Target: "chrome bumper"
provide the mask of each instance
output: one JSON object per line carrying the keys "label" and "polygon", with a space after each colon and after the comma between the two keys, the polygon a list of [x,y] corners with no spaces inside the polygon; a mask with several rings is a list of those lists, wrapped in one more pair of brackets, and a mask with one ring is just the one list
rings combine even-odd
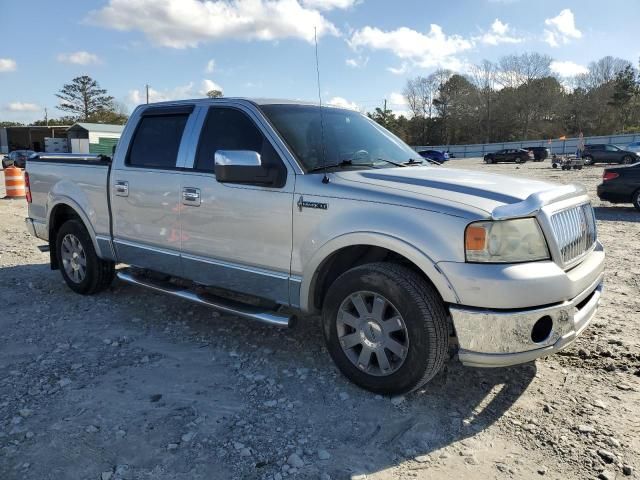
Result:
{"label": "chrome bumper", "polygon": [[[572,300],[546,307],[524,310],[493,310],[453,307],[449,307],[459,344],[458,358],[464,365],[478,367],[499,367],[524,363],[557,352],[573,342],[592,320],[597,310],[603,288],[603,274],[600,274],[595,282]],[[552,329],[547,338],[539,342],[534,342],[531,337],[532,330],[535,323],[546,315],[552,319]]]}

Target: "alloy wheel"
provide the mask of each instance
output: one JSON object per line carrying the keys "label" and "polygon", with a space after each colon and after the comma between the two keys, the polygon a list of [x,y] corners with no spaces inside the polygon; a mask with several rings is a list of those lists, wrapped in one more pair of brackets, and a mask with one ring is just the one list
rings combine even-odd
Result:
{"label": "alloy wheel", "polygon": [[362,371],[375,376],[386,376],[392,374],[400,368],[406,359],[409,349],[409,337],[406,325],[401,315],[397,309],[390,301],[380,294],[366,291],[358,291],[348,296],[341,304],[338,311],[336,322],[338,339],[343,351],[352,364]]}

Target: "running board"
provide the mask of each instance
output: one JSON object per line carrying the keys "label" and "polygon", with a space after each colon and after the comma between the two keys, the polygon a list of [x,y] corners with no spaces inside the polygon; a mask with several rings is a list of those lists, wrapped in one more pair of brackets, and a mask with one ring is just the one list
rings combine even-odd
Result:
{"label": "running board", "polygon": [[148,288],[154,291],[174,296],[186,300],[213,308],[220,311],[234,315],[255,320],[271,325],[282,327],[288,327],[293,324],[295,317],[280,314],[251,305],[241,303],[208,294],[198,294],[188,289],[182,288],[167,282],[160,282],[141,276],[130,273],[125,269],[117,272],[117,277],[121,280],[128,283]]}

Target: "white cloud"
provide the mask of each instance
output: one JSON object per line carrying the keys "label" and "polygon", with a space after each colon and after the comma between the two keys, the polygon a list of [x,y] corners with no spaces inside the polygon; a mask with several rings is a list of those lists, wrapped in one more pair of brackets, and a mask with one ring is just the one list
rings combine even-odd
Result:
{"label": "white cloud", "polygon": [[411,117],[412,114],[408,107],[408,103],[405,97],[401,93],[397,92],[391,92],[389,96],[388,107],[397,116],[401,115],[407,117]]}
{"label": "white cloud", "polygon": [[97,64],[101,62],[98,56],[92,53],[85,51],[76,51],[78,52],[66,53],[62,53],[57,56],[57,60],[60,62],[65,63],[81,65]]}
{"label": "white cloud", "polygon": [[384,31],[374,27],[367,26],[354,32],[349,42],[353,49],[365,47],[374,50],[386,50],[390,51],[403,60],[408,60],[421,67],[426,68],[437,66],[447,68],[456,69],[461,66],[461,62],[456,55],[472,48],[473,42],[458,35],[446,35],[439,25],[431,24],[429,32],[425,34],[403,26],[393,31]]}
{"label": "white cloud", "polygon": [[564,9],[555,17],[549,18],[545,20],[545,25],[549,27],[544,30],[544,39],[551,47],[557,47],[561,44],[567,44],[572,40],[582,38],[582,33],[576,26],[573,12],[569,9]]}
{"label": "white cloud", "polygon": [[347,66],[354,68],[360,68],[364,67],[368,64],[369,58],[370,57],[363,57],[359,56],[356,58],[348,58],[345,62]]}
{"label": "white cloud", "polygon": [[[172,88],[157,90],[151,87],[149,89],[149,100],[151,103],[175,100],[189,99],[190,98],[205,97],[208,91],[215,90],[224,91],[221,86],[209,79],[203,79],[200,83],[200,88],[196,90],[194,82]],[[134,89],[129,91],[127,97],[127,101],[130,105],[135,106],[146,102],[146,91],[143,89]]]}
{"label": "white cloud", "polygon": [[310,8],[315,8],[320,10],[347,9],[361,2],[359,0],[302,0],[302,3],[306,6]]}
{"label": "white cloud", "polygon": [[400,66],[401,67],[387,67],[387,71],[388,71],[395,75],[402,75],[408,72],[410,67],[408,63],[407,62],[403,62]]}
{"label": "white cloud", "polygon": [[[176,48],[196,47],[199,43],[229,38],[270,41],[286,38],[297,38],[313,43],[315,26],[319,37],[326,34],[338,35],[338,29],[317,10],[302,5],[296,0],[109,0],[108,4],[101,9],[90,12],[87,21],[97,25],[125,31],[141,31],[155,44],[167,47]],[[319,2],[324,4],[341,2],[333,2]]]}
{"label": "white cloud", "polygon": [[0,72],[9,72],[14,71],[18,68],[17,67],[16,61],[10,58],[0,58]]}
{"label": "white cloud", "polygon": [[338,107],[345,108],[358,111],[359,107],[355,102],[351,102],[346,99],[342,97],[337,96],[332,98],[328,101],[329,106],[330,105],[336,106]]}
{"label": "white cloud", "polygon": [[512,29],[508,24],[502,22],[498,19],[495,19],[489,30],[479,37],[474,38],[487,45],[493,45],[493,46],[505,43],[509,43],[513,44],[522,42],[523,38],[514,36]]}
{"label": "white cloud", "polygon": [[205,73],[213,73],[215,68],[215,61],[214,59],[210,59],[207,63],[205,69]]}
{"label": "white cloud", "polygon": [[221,86],[209,79],[203,79],[201,83],[201,88],[199,92],[202,96],[206,96],[209,91],[213,90],[217,90],[221,92],[223,92],[223,88]]}
{"label": "white cloud", "polygon": [[572,61],[552,61],[550,65],[551,70],[555,73],[562,77],[570,77],[582,74],[588,73],[588,69],[584,66],[576,63]]}
{"label": "white cloud", "polygon": [[[186,99],[194,97],[193,89],[195,84],[191,82],[185,85],[176,87],[171,89],[157,90],[153,88],[149,87],[149,102],[158,102],[174,100]],[[146,102],[146,94],[144,90],[136,89],[129,91],[128,98],[129,103],[136,105]]]}
{"label": "white cloud", "polygon": [[40,110],[40,106],[34,103],[16,102],[11,102],[6,106],[6,110],[13,112],[34,112]]}

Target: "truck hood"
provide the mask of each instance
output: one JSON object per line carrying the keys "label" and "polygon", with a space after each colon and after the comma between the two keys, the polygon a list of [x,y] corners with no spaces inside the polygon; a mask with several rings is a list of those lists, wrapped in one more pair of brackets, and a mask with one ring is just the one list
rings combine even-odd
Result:
{"label": "truck hood", "polygon": [[373,170],[344,171],[336,173],[337,177],[348,182],[364,183],[378,187],[411,193],[418,197],[426,196],[463,205],[490,213],[497,207],[521,202],[532,194],[557,188],[559,186],[550,183],[523,178],[517,178],[504,175],[449,168],[417,166],[413,167]]}

